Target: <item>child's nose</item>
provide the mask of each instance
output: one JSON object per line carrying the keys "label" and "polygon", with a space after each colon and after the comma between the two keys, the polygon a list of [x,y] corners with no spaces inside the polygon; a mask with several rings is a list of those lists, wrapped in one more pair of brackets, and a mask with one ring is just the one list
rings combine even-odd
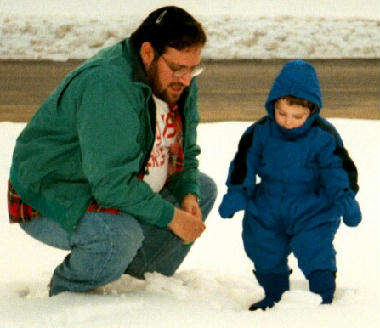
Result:
{"label": "child's nose", "polygon": [[293,124],[293,123],[292,119],[288,118],[285,118],[284,124],[286,128],[291,128]]}

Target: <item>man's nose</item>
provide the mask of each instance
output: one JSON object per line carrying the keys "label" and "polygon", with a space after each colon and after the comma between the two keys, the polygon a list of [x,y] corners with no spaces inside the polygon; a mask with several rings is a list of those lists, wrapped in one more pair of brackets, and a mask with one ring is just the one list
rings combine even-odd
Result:
{"label": "man's nose", "polygon": [[179,81],[182,83],[187,87],[190,85],[192,77],[192,73],[190,70],[188,71],[179,78]]}

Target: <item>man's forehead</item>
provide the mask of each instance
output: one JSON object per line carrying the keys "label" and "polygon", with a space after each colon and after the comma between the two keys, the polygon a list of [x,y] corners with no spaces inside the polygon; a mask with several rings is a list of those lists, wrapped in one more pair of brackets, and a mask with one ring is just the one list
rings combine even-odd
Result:
{"label": "man's forehead", "polygon": [[182,49],[178,49],[171,47],[166,47],[165,51],[164,53],[169,55],[178,56],[200,56],[202,49],[202,47],[198,46],[194,46],[190,47],[187,47]]}
{"label": "man's forehead", "polygon": [[177,61],[182,61],[194,63],[196,64],[200,62],[201,56],[201,52],[202,48],[194,46],[195,47],[190,47],[184,48],[180,50],[170,47],[167,47],[165,52],[164,54],[174,61],[179,60]]}

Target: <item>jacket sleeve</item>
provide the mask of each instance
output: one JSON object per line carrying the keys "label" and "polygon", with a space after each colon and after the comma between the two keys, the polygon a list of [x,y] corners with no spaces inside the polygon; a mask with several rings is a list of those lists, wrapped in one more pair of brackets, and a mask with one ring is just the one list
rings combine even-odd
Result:
{"label": "jacket sleeve", "polygon": [[100,205],[118,209],[147,223],[163,227],[171,221],[174,211],[173,205],[163,199],[160,195],[153,192],[147,184],[137,178],[146,148],[146,137],[142,134],[148,129],[140,107],[145,105],[145,98],[140,88],[133,83],[126,83],[115,78],[115,73],[105,72],[101,69],[95,69],[86,74],[85,83],[79,81],[78,90],[77,119],[77,131],[82,154],[82,169],[91,187],[93,195]]}
{"label": "jacket sleeve", "polygon": [[184,165],[182,170],[172,175],[168,184],[168,188],[180,203],[186,194],[195,194],[198,198],[201,197],[199,189],[198,179],[199,173],[198,166],[199,168],[199,162],[197,158],[201,151],[197,143],[197,129],[199,121],[199,116],[197,104],[197,87],[195,79],[192,83],[188,98],[185,104],[183,117],[184,119],[184,125],[183,129],[184,137],[183,143],[184,151]]}

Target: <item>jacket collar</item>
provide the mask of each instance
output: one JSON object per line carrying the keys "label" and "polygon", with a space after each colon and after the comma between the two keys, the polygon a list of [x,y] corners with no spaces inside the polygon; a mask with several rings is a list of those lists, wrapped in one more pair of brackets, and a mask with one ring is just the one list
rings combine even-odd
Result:
{"label": "jacket collar", "polygon": [[134,47],[130,38],[126,38],[123,42],[123,55],[126,60],[131,64],[132,70],[132,79],[134,82],[138,82],[143,83],[147,85],[149,85],[146,73],[142,62],[139,55],[138,50]]}

